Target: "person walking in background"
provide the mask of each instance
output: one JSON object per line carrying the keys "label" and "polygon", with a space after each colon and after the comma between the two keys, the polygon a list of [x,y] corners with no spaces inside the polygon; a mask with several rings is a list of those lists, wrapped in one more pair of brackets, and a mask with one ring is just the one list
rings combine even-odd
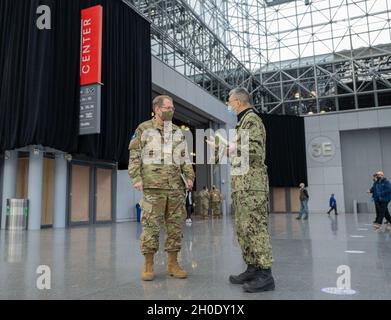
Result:
{"label": "person walking in background", "polygon": [[299,221],[304,214],[304,220],[307,220],[308,218],[309,211],[308,210],[308,205],[309,195],[304,183],[300,183],[299,188],[300,186],[300,212],[298,216],[295,218]]}
{"label": "person walking in background", "polygon": [[326,213],[329,214],[334,210],[335,215],[338,215],[337,210],[337,204],[334,194],[331,194],[329,201],[329,206],[330,208],[328,212]]}
{"label": "person walking in background", "polygon": [[192,222],[191,216],[193,208],[193,200],[192,193],[191,191],[187,191],[186,194],[186,210],[187,214],[186,223],[187,225],[191,226]]}
{"label": "person walking in background", "polygon": [[382,225],[384,217],[388,222],[388,229],[391,230],[391,217],[388,209],[388,205],[391,200],[391,185],[387,178],[384,177],[384,173],[380,170],[377,174],[377,181],[375,185],[375,197],[376,195],[375,201],[376,207],[377,205],[378,215],[376,221],[374,224],[374,229],[379,229]]}
{"label": "person walking in background", "polygon": [[376,189],[377,177],[377,173],[374,173],[373,176],[373,183],[372,187],[367,192],[372,194],[371,199],[374,204],[375,204],[375,208],[376,216],[374,222],[373,220],[373,224],[375,224],[378,218],[379,213],[378,212],[378,206],[376,206],[376,202],[375,200],[377,196],[376,195]]}

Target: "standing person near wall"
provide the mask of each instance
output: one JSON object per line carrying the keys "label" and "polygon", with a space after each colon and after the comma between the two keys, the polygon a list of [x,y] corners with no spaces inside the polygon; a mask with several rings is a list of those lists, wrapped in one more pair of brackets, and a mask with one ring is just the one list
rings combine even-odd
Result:
{"label": "standing person near wall", "polygon": [[301,219],[302,215],[304,215],[304,220],[307,220],[308,218],[309,211],[308,210],[308,205],[309,195],[304,183],[300,183],[299,187],[300,189],[300,197],[299,195],[300,201],[300,212],[296,219],[299,220]]}
{"label": "standing person near wall", "polygon": [[[186,278],[187,274],[178,263],[177,256],[181,249],[182,235],[182,225],[185,214],[185,189],[191,191],[195,176],[192,165],[188,159],[186,142],[180,128],[172,124],[173,115],[175,110],[172,97],[167,96],[158,96],[153,101],[154,118],[139,125],[134,134],[129,145],[129,163],[128,172],[135,189],[143,192],[143,197],[141,201],[143,231],[141,237],[141,252],[145,258],[141,279],[145,281],[154,280],[154,256],[159,247],[159,238],[161,226],[164,223],[167,234],[165,249],[168,255],[167,273],[176,278]],[[178,157],[184,161],[178,161]]]}
{"label": "standing person near wall", "polygon": [[334,210],[335,215],[338,215],[337,210],[337,204],[334,194],[331,194],[329,201],[329,206],[330,208],[328,212],[326,213],[329,214]]}
{"label": "standing person near wall", "polygon": [[377,181],[375,185],[375,190],[376,188],[375,195],[376,193],[375,203],[378,209],[378,216],[374,225],[374,227],[376,230],[381,228],[384,218],[386,218],[388,225],[388,229],[391,230],[391,217],[388,209],[388,205],[391,200],[391,185],[387,178],[384,177],[384,173],[380,170],[377,174]]}
{"label": "standing person near wall", "polygon": [[209,206],[210,194],[208,191],[207,185],[206,187],[205,185],[203,189],[200,193],[199,191],[199,201],[201,205],[201,214],[203,218],[208,218]]}
{"label": "standing person near wall", "polygon": [[212,190],[210,194],[211,202],[212,216],[217,217],[221,217],[221,205],[222,197],[220,191],[214,186],[212,186]]}

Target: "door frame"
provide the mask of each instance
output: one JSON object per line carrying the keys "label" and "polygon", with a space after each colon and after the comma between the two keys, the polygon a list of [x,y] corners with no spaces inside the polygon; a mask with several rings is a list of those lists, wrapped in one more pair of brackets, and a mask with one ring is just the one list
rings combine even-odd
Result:
{"label": "door frame", "polygon": [[[117,183],[117,164],[113,163],[109,163],[100,161],[93,161],[78,159],[74,159],[68,163],[67,176],[67,193],[66,210],[67,214],[66,221],[68,227],[83,226],[106,224],[110,224],[116,222],[116,205]],[[71,199],[72,177],[72,165],[77,165],[84,166],[88,167],[90,171],[89,192],[89,203],[88,222],[71,222]],[[96,180],[97,180],[96,176],[97,168],[110,169],[112,170],[112,187],[111,185],[112,213],[111,220],[105,221],[96,221]]]}
{"label": "door frame", "polygon": [[[53,206],[51,214],[52,216],[52,224],[44,225],[41,224],[41,229],[48,229],[53,228],[54,220],[54,215],[55,205],[54,201],[55,195],[55,189],[54,191],[55,185],[55,166],[54,166],[53,185]],[[50,159],[54,161],[55,161],[55,154],[50,152],[44,152],[43,157],[43,162],[45,159]],[[45,172],[43,172],[42,178],[44,178]]]}
{"label": "door frame", "polygon": [[[117,187],[116,189],[117,183],[117,164],[99,163],[94,163],[92,167],[93,173],[93,183],[92,187],[93,195],[93,203],[92,224],[108,224],[116,222],[116,201]],[[111,219],[104,221],[105,220],[99,221],[96,220],[96,216],[97,200],[96,202],[97,194],[97,169],[111,169]]]}
{"label": "door frame", "polygon": [[[91,224],[92,207],[91,198],[92,189],[91,191],[92,181],[92,170],[90,166],[87,162],[77,160],[73,160],[69,162],[68,161],[67,180],[67,195],[66,208],[67,216],[66,220],[67,222],[67,226],[71,227],[78,226],[86,226]],[[71,210],[72,202],[72,198],[71,194],[72,188],[72,165],[77,165],[84,166],[89,168],[89,175],[90,179],[89,184],[89,204],[88,221],[86,222],[72,222],[71,216],[72,214]]]}

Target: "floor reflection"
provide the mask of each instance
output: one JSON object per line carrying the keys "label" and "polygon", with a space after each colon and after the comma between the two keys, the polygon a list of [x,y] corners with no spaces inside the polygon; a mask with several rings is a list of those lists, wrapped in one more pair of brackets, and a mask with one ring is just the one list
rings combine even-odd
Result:
{"label": "floor reflection", "polygon": [[[237,273],[245,269],[237,241],[232,217],[203,220],[195,216],[191,226],[183,225],[183,242],[179,260],[189,275],[188,279],[180,280],[167,277],[166,272],[167,257],[164,251],[165,232],[163,230],[159,250],[155,257],[156,280],[152,282],[143,282],[139,279],[143,261],[139,247],[139,238],[142,230],[141,225],[135,222],[57,230],[47,229],[35,232],[0,232],[0,299],[211,299],[344,299],[344,297],[329,296],[320,289],[335,286],[337,266],[345,264],[352,269],[352,288],[359,292],[349,299],[380,299],[391,296],[391,232],[384,228],[379,234],[373,231],[371,225],[374,216],[369,214],[329,216],[325,214],[310,215],[309,220],[296,220],[294,214],[270,214],[270,230],[275,260],[273,270],[277,285],[276,291],[253,295],[245,294],[240,286],[234,286],[228,283],[229,274]],[[45,292],[36,289],[37,269],[38,265],[47,265],[51,268],[53,288]],[[365,254],[357,255],[347,254],[345,250],[363,250]]]}

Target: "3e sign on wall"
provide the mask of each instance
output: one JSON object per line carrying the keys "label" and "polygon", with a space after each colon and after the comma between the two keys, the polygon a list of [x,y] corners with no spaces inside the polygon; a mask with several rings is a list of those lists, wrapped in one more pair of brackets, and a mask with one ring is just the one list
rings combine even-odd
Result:
{"label": "3e sign on wall", "polygon": [[330,160],[334,157],[335,153],[335,146],[331,139],[330,139],[326,137],[319,137],[315,138],[310,142],[308,146],[308,150],[310,154],[312,159],[319,162],[326,162]]}

